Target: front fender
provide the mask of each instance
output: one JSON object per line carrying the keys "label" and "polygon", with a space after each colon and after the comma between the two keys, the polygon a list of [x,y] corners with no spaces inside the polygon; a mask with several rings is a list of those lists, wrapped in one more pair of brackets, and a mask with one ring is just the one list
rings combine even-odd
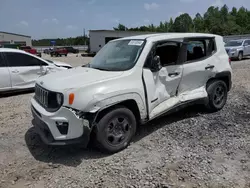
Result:
{"label": "front fender", "polygon": [[105,97],[105,96],[100,94],[98,95],[94,95],[94,100],[92,100],[84,110],[86,112],[94,113],[101,110],[105,109],[109,107],[127,100],[134,100],[136,103],[138,107],[140,114],[141,118],[143,119],[147,117],[147,113],[144,102],[143,101],[141,96],[137,93],[127,93],[125,94],[121,94],[109,97]]}

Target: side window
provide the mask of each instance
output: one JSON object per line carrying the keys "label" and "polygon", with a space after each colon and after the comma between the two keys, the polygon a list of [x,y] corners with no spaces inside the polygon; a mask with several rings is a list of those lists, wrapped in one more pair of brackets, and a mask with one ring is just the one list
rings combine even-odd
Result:
{"label": "side window", "polygon": [[4,61],[3,55],[4,54],[0,53],[0,68],[3,67],[7,67],[6,64],[5,59]]}
{"label": "side window", "polygon": [[47,64],[40,60],[36,58],[26,54],[11,52],[6,52],[5,55],[8,61],[10,67],[14,67],[31,66],[36,66],[47,65]]}
{"label": "side window", "polygon": [[177,63],[179,55],[180,49],[180,43],[174,42],[165,42],[165,43],[157,45],[155,55],[158,55],[160,58],[161,63],[164,68],[164,66],[175,65]]}
{"label": "side window", "polygon": [[206,56],[209,56],[216,52],[216,46],[215,39],[207,39],[205,40],[206,42]]}
{"label": "side window", "polygon": [[187,47],[187,61],[190,61],[199,59],[204,57],[205,55],[205,48],[204,41],[189,41]]}
{"label": "side window", "polygon": [[188,42],[187,47],[187,61],[194,61],[198,60],[203,59],[210,56],[216,51],[216,46],[215,41],[212,37],[211,39],[204,39],[192,40]]}
{"label": "side window", "polygon": [[250,45],[250,40],[246,40],[244,43],[245,47],[246,46]]}

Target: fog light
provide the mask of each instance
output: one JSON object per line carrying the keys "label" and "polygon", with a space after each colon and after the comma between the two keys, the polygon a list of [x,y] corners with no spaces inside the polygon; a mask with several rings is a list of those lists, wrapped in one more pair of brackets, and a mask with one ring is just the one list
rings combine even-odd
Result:
{"label": "fog light", "polygon": [[56,125],[58,129],[61,134],[66,135],[68,132],[68,125],[69,127],[68,122],[61,122],[57,121],[56,124]]}
{"label": "fog light", "polygon": [[56,124],[58,126],[68,126],[68,122],[61,122],[57,121]]}

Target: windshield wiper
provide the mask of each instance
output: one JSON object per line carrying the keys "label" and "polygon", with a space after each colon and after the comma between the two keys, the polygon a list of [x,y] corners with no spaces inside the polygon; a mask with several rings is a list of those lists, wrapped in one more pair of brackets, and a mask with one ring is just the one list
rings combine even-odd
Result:
{"label": "windshield wiper", "polygon": [[95,69],[105,71],[111,71],[113,70],[105,69],[106,68],[93,67],[90,66],[90,63],[86,64],[81,66],[84,67],[86,67]]}
{"label": "windshield wiper", "polygon": [[91,68],[99,70],[107,71],[111,71],[111,70],[103,68],[93,67],[91,67]]}
{"label": "windshield wiper", "polygon": [[83,67],[90,67],[90,63],[87,64],[83,65],[81,66]]}

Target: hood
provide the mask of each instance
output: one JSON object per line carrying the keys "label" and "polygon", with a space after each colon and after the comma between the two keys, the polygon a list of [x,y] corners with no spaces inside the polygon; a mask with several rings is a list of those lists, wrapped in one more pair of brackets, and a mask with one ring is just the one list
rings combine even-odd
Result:
{"label": "hood", "polygon": [[242,47],[243,46],[227,46],[224,48],[230,50],[233,49],[238,49]]}
{"label": "hood", "polygon": [[58,66],[62,66],[73,67],[71,65],[64,62],[58,61],[53,61],[55,65],[56,64]]}
{"label": "hood", "polygon": [[45,88],[49,90],[61,92],[64,90],[80,87],[91,84],[104,81],[108,79],[114,79],[120,76],[124,73],[120,71],[119,72],[109,71],[105,71],[84,67],[75,67],[77,68],[73,68],[56,72],[40,77],[37,81],[38,84]]}

